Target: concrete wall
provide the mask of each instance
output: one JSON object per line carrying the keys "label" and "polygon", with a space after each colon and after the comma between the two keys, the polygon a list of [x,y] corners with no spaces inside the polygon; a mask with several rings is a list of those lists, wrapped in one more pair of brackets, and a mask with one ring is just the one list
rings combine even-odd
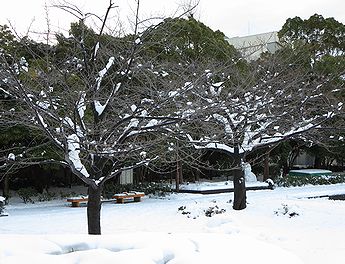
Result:
{"label": "concrete wall", "polygon": [[275,32],[271,32],[253,35],[241,37],[226,38],[226,40],[238,50],[240,51],[245,58],[249,60],[253,60],[258,59],[263,52],[267,52],[274,53],[280,46],[278,37],[277,32],[273,31]]}

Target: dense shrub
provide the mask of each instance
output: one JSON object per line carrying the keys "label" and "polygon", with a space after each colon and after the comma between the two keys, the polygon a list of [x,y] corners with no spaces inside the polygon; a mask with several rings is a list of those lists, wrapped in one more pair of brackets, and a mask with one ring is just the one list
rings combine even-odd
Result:
{"label": "dense shrub", "polygon": [[33,197],[37,196],[38,194],[38,192],[34,189],[30,187],[28,188],[22,188],[18,189],[17,193],[19,197],[23,200],[24,203],[29,203],[27,202],[34,203]]}
{"label": "dense shrub", "polygon": [[38,201],[42,202],[45,201],[49,201],[53,200],[56,196],[56,193],[52,192],[44,191],[46,192],[42,192],[44,193],[38,195]]}
{"label": "dense shrub", "polygon": [[345,175],[343,174],[336,174],[332,175],[314,176],[313,175],[303,176],[291,176],[289,175],[283,178],[281,178],[277,179],[276,184],[279,186],[285,187],[296,186],[301,186],[310,184],[313,185],[324,185],[340,183],[344,183],[345,181]]}
{"label": "dense shrub", "polygon": [[104,188],[104,194],[103,192],[104,197],[109,198],[111,198],[114,194],[119,193],[134,191],[140,192],[144,192],[146,195],[151,194],[158,196],[164,196],[172,191],[170,187],[166,184],[160,183],[151,182],[151,183],[128,184],[123,185],[110,183],[106,184]]}

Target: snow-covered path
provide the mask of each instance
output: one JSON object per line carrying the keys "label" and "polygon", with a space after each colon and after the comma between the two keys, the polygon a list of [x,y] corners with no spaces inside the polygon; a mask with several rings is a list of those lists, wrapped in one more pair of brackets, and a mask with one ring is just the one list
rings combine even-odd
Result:
{"label": "snow-covered path", "polygon": [[[42,262],[48,260],[53,263],[87,263],[85,255],[91,260],[92,251],[105,258],[97,263],[108,263],[107,258],[114,260],[127,255],[127,263],[137,259],[148,259],[140,263],[197,263],[205,263],[213,257],[217,259],[217,263],[229,263],[229,258],[234,260],[245,254],[248,261],[253,257],[256,263],[271,263],[269,259],[281,262],[284,254],[286,261],[292,261],[296,256],[307,264],[329,263],[336,264],[343,264],[345,257],[345,201],[333,201],[325,198],[317,199],[305,199],[309,197],[345,193],[345,183],[327,186],[313,186],[248,192],[248,209],[240,211],[234,211],[231,206],[232,193],[210,195],[188,194],[174,194],[163,199],[144,198],[143,202],[123,204],[104,203],[102,207],[102,236],[98,238],[86,236],[86,207],[72,208],[63,200],[25,205],[20,202],[7,206],[9,217],[0,217],[0,263],[20,263],[20,256],[24,256],[22,250],[29,246],[35,248],[30,251],[41,255]],[[67,257],[66,251],[74,251],[78,246],[83,249]],[[210,217],[205,216],[205,212],[211,213],[216,211],[221,212]],[[51,246],[44,247],[47,240],[53,241]],[[50,260],[53,254],[56,262]],[[131,248],[133,255],[128,257]],[[57,251],[60,258],[56,257]],[[117,257],[112,253],[117,252]]]}

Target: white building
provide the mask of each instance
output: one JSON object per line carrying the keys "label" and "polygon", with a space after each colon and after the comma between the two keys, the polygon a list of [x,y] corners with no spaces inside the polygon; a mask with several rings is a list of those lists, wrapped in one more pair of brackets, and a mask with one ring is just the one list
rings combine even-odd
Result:
{"label": "white building", "polygon": [[252,35],[241,37],[226,38],[225,40],[235,47],[236,49],[240,51],[243,56],[248,60],[254,60],[258,59],[263,52],[268,52],[273,53],[278,50],[281,45],[279,43],[278,32],[274,31],[272,32],[264,33],[260,34]]}

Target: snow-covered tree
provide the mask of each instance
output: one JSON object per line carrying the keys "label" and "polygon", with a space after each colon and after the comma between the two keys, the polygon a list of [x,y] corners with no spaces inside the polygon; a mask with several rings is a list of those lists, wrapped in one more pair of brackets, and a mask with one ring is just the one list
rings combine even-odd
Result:
{"label": "snow-covered tree", "polygon": [[74,174],[88,185],[88,197],[87,214],[89,234],[100,234],[101,192],[106,181],[120,174],[122,170],[141,166],[158,159],[163,148],[159,147],[166,142],[164,139],[169,127],[190,115],[190,106],[186,104],[177,105],[179,98],[194,89],[194,83],[201,79],[193,76],[186,65],[159,61],[145,52],[151,41],[147,34],[139,33],[138,26],[141,22],[137,11],[134,26],[134,32],[130,35],[115,37],[104,33],[107,17],[115,5],[111,1],[98,34],[84,24],[87,17],[78,8],[63,6],[71,12],[75,12],[81,21],[72,25],[69,37],[58,36],[56,45],[48,47],[39,55],[32,51],[30,60],[10,54],[1,54],[1,62],[5,69],[0,77],[7,82],[5,91],[15,99],[16,103],[11,111],[2,111],[3,120],[14,121],[42,132],[55,146],[57,152],[61,155],[60,162],[70,167]]}
{"label": "snow-covered tree", "polygon": [[342,109],[342,103],[337,101],[329,86],[330,80],[319,75],[292,56],[282,51],[275,55],[268,55],[259,60],[241,69],[234,67],[240,60],[229,67],[225,67],[223,73],[210,69],[208,75],[208,84],[201,87],[195,95],[196,101],[202,105],[203,111],[199,111],[199,117],[208,126],[203,134],[197,133],[189,135],[189,139],[197,148],[212,149],[226,153],[232,156],[234,160],[234,185],[235,191],[233,209],[242,209],[246,207],[245,181],[243,175],[241,164],[253,150],[273,145],[284,140],[304,133],[319,126],[325,121],[337,114]]}
{"label": "snow-covered tree", "polygon": [[[343,102],[345,97],[345,25],[331,17],[327,18],[317,14],[315,14],[306,20],[299,17],[289,18],[278,33],[280,39],[283,44],[285,49],[290,49],[298,58],[303,54],[305,67],[311,67],[318,75],[318,77],[328,81],[324,83],[324,90],[328,85],[328,88],[340,102]],[[341,148],[343,144],[344,133],[343,124],[344,114],[330,120],[323,125],[323,129],[314,130],[306,139],[307,144],[316,156],[315,166],[321,166],[321,161],[326,156],[341,159]]]}

